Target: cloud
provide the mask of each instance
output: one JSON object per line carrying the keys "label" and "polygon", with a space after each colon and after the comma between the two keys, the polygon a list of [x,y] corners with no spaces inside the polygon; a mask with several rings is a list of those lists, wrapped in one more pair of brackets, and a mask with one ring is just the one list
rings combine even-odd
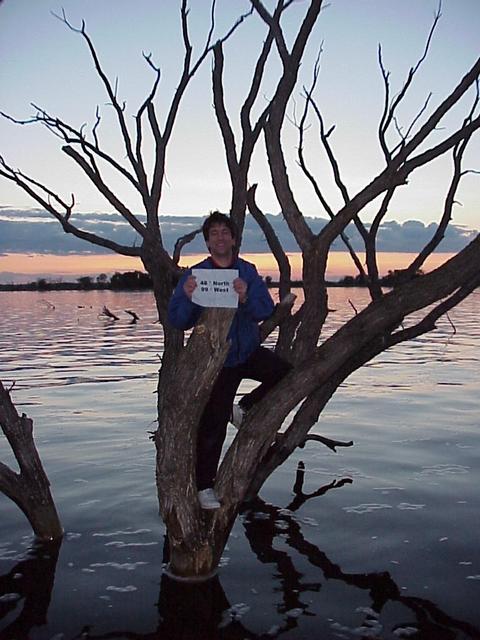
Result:
{"label": "cloud", "polygon": [[[63,232],[61,225],[45,212],[38,209],[20,210],[0,207],[0,254],[13,253],[31,253],[65,255],[72,254],[106,254],[108,250],[92,245]],[[393,221],[384,222],[379,231],[377,247],[379,251],[392,252],[419,252],[432,237],[438,227],[434,222],[427,225],[414,219],[401,224]],[[118,214],[90,213],[73,215],[71,221],[82,229],[114,240],[119,243],[131,246],[140,244],[141,238]],[[165,247],[171,252],[177,239],[199,228],[203,219],[198,216],[164,216],[159,217]],[[457,225],[450,225],[438,250],[446,253],[459,251],[477,235],[477,231],[466,229]],[[247,216],[243,238],[242,251],[250,253],[269,252],[265,238],[251,216]],[[268,219],[287,252],[297,252],[299,248],[282,216],[267,214]],[[201,253],[205,251],[204,237],[200,234],[182,250],[184,254]],[[350,225],[346,232],[355,251],[363,251],[363,242],[354,226]],[[318,233],[328,221],[318,218],[305,218],[314,233]],[[339,238],[332,247],[336,251],[345,251],[345,246]],[[144,222],[145,217],[139,216]]]}

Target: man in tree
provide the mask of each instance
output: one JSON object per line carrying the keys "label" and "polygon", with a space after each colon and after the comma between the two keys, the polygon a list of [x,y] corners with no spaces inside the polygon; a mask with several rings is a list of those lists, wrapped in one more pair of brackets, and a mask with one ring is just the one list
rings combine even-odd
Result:
{"label": "man in tree", "polygon": [[[233,282],[233,287],[238,296],[238,307],[228,334],[230,348],[223,366],[214,385],[211,395],[201,418],[197,438],[197,454],[196,477],[199,500],[203,509],[217,509],[220,505],[213,489],[215,478],[229,419],[239,428],[245,413],[289,372],[291,365],[281,359],[272,351],[260,345],[259,322],[268,318],[274,310],[274,304],[266,286],[253,264],[238,257],[236,245],[238,234],[235,224],[228,216],[215,210],[204,222],[202,230],[210,256],[192,268],[202,269],[236,269],[239,275]],[[201,315],[202,307],[192,301],[192,295],[198,284],[190,269],[179,281],[169,304],[169,321],[176,327],[183,330],[193,327]],[[233,404],[238,387],[243,378],[249,378],[262,383],[243,398],[238,404]]]}

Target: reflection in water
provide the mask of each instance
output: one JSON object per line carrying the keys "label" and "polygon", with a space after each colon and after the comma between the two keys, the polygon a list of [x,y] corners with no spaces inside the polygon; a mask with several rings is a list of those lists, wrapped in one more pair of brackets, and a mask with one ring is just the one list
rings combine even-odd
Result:
{"label": "reflection in water", "polygon": [[343,478],[340,480],[335,480],[328,484],[321,487],[316,491],[307,494],[303,492],[303,488],[305,476],[305,464],[301,460],[298,464],[295,483],[293,489],[295,497],[291,503],[285,508],[293,512],[297,510],[308,500],[321,496],[331,489],[339,488],[347,484],[352,484],[352,478]]}
{"label": "reflection in water", "polygon": [[[351,630],[347,627],[339,628],[339,632],[349,632],[358,637],[381,637],[382,628],[380,614],[387,603],[394,602],[404,605],[409,623],[397,623],[392,630],[396,636],[436,640],[447,640],[461,637],[475,640],[480,638],[480,629],[449,616],[427,599],[403,596],[388,572],[362,573],[346,573],[323,552],[305,539],[299,523],[293,516],[294,511],[308,500],[351,482],[348,478],[333,482],[310,494],[303,494],[305,470],[304,463],[299,462],[294,488],[295,498],[286,509],[280,509],[258,498],[250,504],[245,512],[245,530],[252,549],[261,562],[275,564],[281,582],[284,601],[282,612],[287,614],[291,611],[305,612],[307,608],[300,597],[306,591],[319,591],[323,583],[306,584],[301,581],[302,574],[296,569],[289,554],[275,548],[275,539],[280,533],[286,540],[287,544],[311,564],[320,569],[325,580],[337,580],[361,590],[367,590],[371,599],[371,605],[365,609],[365,618],[361,626]],[[279,633],[297,625],[297,618],[287,615]],[[410,613],[415,613],[414,622]]]}
{"label": "reflection in water", "polygon": [[[16,618],[5,627],[0,633],[2,639],[19,639],[27,638],[32,628],[47,624],[47,615],[54,583],[55,573],[61,542],[36,542],[27,557],[19,562],[6,574],[0,576],[0,621],[7,618],[17,607],[21,609]],[[23,605],[19,603],[23,600]]]}
{"label": "reflection in water", "polygon": [[214,640],[218,638],[233,640],[256,638],[257,636],[246,629],[240,621],[235,619],[235,614],[231,612],[229,602],[217,575],[206,583],[192,584],[178,582],[164,575],[161,582],[159,602],[159,624],[155,638],[169,638],[181,640]]}
{"label": "reflection in water", "polygon": [[[306,539],[295,513],[305,502],[352,482],[349,478],[331,482],[308,494],[303,492],[305,465],[300,461],[294,486],[294,498],[287,507],[280,508],[257,498],[245,506],[242,514],[245,533],[252,550],[260,562],[275,566],[278,591],[282,592],[282,604],[278,607],[279,621],[266,632],[258,633],[246,628],[239,605],[231,606],[218,576],[204,583],[196,584],[177,582],[164,574],[161,578],[158,605],[158,626],[145,634],[123,629],[96,635],[92,627],[84,627],[72,638],[156,640],[255,640],[285,636],[300,625],[301,616],[316,616],[305,603],[305,594],[320,591],[331,579],[368,594],[370,605],[360,609],[363,616],[362,624],[354,628],[331,624],[331,638],[373,638],[392,637],[430,640],[479,639],[480,629],[448,615],[428,599],[401,595],[401,591],[388,572],[346,573],[322,551]],[[23,600],[23,606],[17,616],[0,634],[1,639],[27,638],[34,627],[46,624],[60,544],[34,546],[28,558],[22,560],[7,574],[0,578],[0,620],[12,615]],[[304,561],[319,570],[316,582],[304,582],[302,570],[295,565],[292,554],[278,548],[278,536]],[[387,632],[381,621],[382,612],[388,603],[395,603],[404,611],[397,611],[395,624]]]}

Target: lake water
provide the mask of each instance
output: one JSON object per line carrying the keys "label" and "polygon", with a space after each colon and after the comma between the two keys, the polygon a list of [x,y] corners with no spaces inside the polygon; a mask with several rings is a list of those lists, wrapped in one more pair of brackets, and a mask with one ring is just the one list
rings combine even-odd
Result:
{"label": "lake water", "polygon": [[[0,638],[63,639],[83,638],[192,640],[281,638],[350,639],[361,638],[480,639],[480,502],[479,427],[480,293],[476,293],[439,323],[437,331],[387,352],[352,376],[333,397],[314,432],[337,439],[354,441],[354,446],[333,451],[310,441],[268,480],[257,502],[242,513],[232,531],[217,579],[199,587],[178,585],[162,575],[164,528],[158,514],[154,474],[154,447],[148,436],[155,428],[155,389],[162,339],[151,294],[106,292],[0,292],[0,377],[6,384],[15,381],[13,396],[19,409],[33,418],[37,446],[50,480],[66,536],[59,547],[35,545],[29,525],[17,507],[0,493]],[[366,302],[365,290],[330,289],[329,332]],[[0,461],[15,465],[5,438],[0,433]],[[98,316],[105,304],[121,318],[115,323]],[[124,310],[134,310],[141,318],[135,325]]]}

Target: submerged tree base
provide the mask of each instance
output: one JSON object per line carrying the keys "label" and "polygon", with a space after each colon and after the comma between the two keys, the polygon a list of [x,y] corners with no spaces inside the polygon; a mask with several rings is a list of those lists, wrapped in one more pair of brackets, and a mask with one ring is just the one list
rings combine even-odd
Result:
{"label": "submerged tree base", "polygon": [[36,537],[39,541],[50,542],[63,538],[63,531],[50,489],[50,484],[41,462],[33,437],[33,421],[25,414],[19,415],[7,389],[0,383],[0,426],[11,447],[21,473],[17,473],[6,465],[0,462],[0,491],[17,504],[29,521]]}
{"label": "submerged tree base", "polygon": [[206,582],[218,576],[218,568],[204,575],[186,576],[181,576],[176,574],[172,572],[168,564],[163,570],[163,574],[167,577],[177,582],[189,584],[197,584]]}

